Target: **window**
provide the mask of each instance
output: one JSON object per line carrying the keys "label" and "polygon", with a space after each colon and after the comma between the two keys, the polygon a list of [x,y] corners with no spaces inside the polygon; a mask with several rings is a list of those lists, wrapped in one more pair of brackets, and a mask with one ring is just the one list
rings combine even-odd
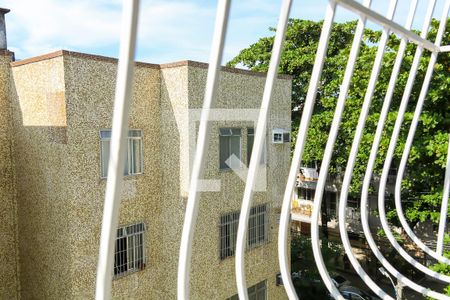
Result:
{"label": "window", "polygon": [[337,192],[327,191],[326,190],[325,195],[328,199],[328,203],[329,205],[327,208],[328,212],[327,212],[329,216],[335,217],[338,215],[336,214],[337,208]]}
{"label": "window", "polygon": [[[254,136],[255,132],[254,128],[248,128],[247,131],[247,163],[249,166],[254,142]],[[260,164],[265,164],[266,162],[266,141],[264,141],[263,145],[262,156],[261,154]]]}
{"label": "window", "polygon": [[299,188],[299,198],[305,200],[309,200],[313,201],[315,196],[315,190],[313,189],[303,188]]}
{"label": "window", "polygon": [[222,260],[228,257],[233,256],[236,246],[237,233],[239,220],[239,212],[234,212],[229,214],[221,216],[220,219],[220,257]]}
{"label": "window", "polygon": [[241,129],[231,128],[219,128],[219,148],[220,163],[219,165],[221,170],[231,169],[232,168],[240,168],[240,160],[239,162],[232,161],[227,164],[227,160],[234,154],[239,160],[241,159]]}
{"label": "window", "polygon": [[265,243],[268,239],[268,218],[266,209],[266,205],[262,205],[251,208],[249,220],[248,233],[248,247],[255,247]]}
{"label": "window", "polygon": [[115,245],[114,266],[114,276],[118,277],[141,270],[145,268],[144,234],[145,228],[145,223],[138,223],[133,225],[122,227],[117,230],[117,236]]}
{"label": "window", "polygon": [[[260,282],[253,286],[249,287],[247,291],[248,293],[249,300],[266,300],[267,298],[267,287],[266,280]],[[239,298],[237,294],[227,299],[228,300],[239,300]]]}
{"label": "window", "polygon": [[[143,161],[142,138],[142,130],[129,130],[127,140],[127,152],[125,162],[124,171],[124,175],[134,175],[143,173]],[[107,177],[110,149],[111,130],[100,130],[101,146],[101,177],[105,178]]]}
{"label": "window", "polygon": [[[247,236],[248,247],[253,248],[268,242],[268,218],[267,205],[263,204],[252,208],[250,212]],[[234,255],[236,246],[237,233],[240,213],[238,212],[233,212],[220,217],[220,260]]]}

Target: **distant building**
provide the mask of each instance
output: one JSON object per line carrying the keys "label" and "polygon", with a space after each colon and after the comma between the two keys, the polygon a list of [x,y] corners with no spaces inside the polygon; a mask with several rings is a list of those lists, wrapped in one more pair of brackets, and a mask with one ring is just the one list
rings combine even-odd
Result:
{"label": "distant building", "polygon": [[[315,165],[309,166],[301,166],[297,179],[293,202],[292,217],[293,221],[309,224],[312,211],[316,187],[319,176],[319,168]],[[334,175],[328,174],[322,201],[322,208],[320,224],[323,224],[322,218],[326,217],[326,225],[331,234],[339,235],[338,220],[338,214],[342,180],[343,174]],[[360,204],[361,200],[359,196],[355,197],[349,194],[347,199],[346,214],[347,228],[351,236],[363,235],[360,212]],[[396,169],[392,169],[388,177],[387,188],[387,193],[392,195],[396,176]],[[374,231],[382,227],[377,215],[371,214],[369,217],[369,222]],[[377,195],[369,195],[368,199],[370,212],[376,210],[378,206],[377,202],[378,200]],[[377,176],[372,182],[373,186],[377,189],[379,184]],[[309,231],[308,225],[300,224],[304,229],[305,233]]]}

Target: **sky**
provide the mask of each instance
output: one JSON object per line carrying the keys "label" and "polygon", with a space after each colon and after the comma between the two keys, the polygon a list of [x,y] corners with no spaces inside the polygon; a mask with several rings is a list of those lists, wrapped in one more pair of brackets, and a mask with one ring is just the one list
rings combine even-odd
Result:
{"label": "sky", "polygon": [[[122,4],[120,0],[1,0],[0,7],[12,9],[6,17],[8,48],[16,53],[16,59],[23,59],[63,49],[68,50],[114,57],[118,56]],[[165,63],[189,59],[204,62],[208,61],[216,10],[217,1],[209,0],[141,0],[139,19],[137,51],[137,60],[152,63]],[[281,5],[281,0],[236,0],[232,2],[223,62],[224,64],[238,54],[240,50],[254,43],[261,37],[272,35],[268,28],[276,26]],[[322,20],[328,0],[300,0],[294,1],[290,17],[313,20]],[[410,0],[399,0],[395,20],[404,25],[409,7]],[[421,27],[428,0],[419,0],[419,5],[414,25],[415,29]],[[343,8],[339,8],[335,20],[341,22],[356,19],[356,15]],[[386,14],[390,0],[372,0],[372,7],[381,14]],[[438,19],[442,9],[444,0],[437,0],[435,15]],[[375,24],[368,23],[370,27],[377,28]]]}

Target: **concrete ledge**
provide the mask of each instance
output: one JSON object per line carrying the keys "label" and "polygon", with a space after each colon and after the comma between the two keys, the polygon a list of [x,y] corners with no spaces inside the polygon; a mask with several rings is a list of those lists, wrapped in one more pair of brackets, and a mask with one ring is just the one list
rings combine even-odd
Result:
{"label": "concrete ledge", "polygon": [[[69,56],[89,59],[108,62],[117,63],[119,59],[110,57],[83,53],[71,51],[63,50],[59,50],[54,52],[17,61],[11,63],[11,67],[15,67],[37,62],[46,60],[51,59],[62,56]],[[207,63],[188,60],[175,62],[163,64],[155,64],[143,62],[136,62],[136,66],[143,67],[147,67],[157,69],[161,69],[182,67],[187,66],[205,69],[209,68]],[[263,72],[258,72],[237,68],[228,67],[222,66],[221,71],[254,76],[262,77],[266,77],[267,73]],[[293,76],[284,74],[279,74],[278,77],[280,79],[292,80]],[[13,53],[6,50],[4,50],[6,52]]]}

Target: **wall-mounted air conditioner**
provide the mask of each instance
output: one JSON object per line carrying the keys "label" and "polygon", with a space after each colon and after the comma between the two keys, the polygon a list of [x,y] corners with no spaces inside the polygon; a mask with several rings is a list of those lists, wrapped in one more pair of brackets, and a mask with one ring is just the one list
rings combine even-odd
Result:
{"label": "wall-mounted air conditioner", "polygon": [[290,136],[290,131],[283,129],[282,129],[277,128],[272,130],[272,143],[277,144],[289,143],[291,141]]}

